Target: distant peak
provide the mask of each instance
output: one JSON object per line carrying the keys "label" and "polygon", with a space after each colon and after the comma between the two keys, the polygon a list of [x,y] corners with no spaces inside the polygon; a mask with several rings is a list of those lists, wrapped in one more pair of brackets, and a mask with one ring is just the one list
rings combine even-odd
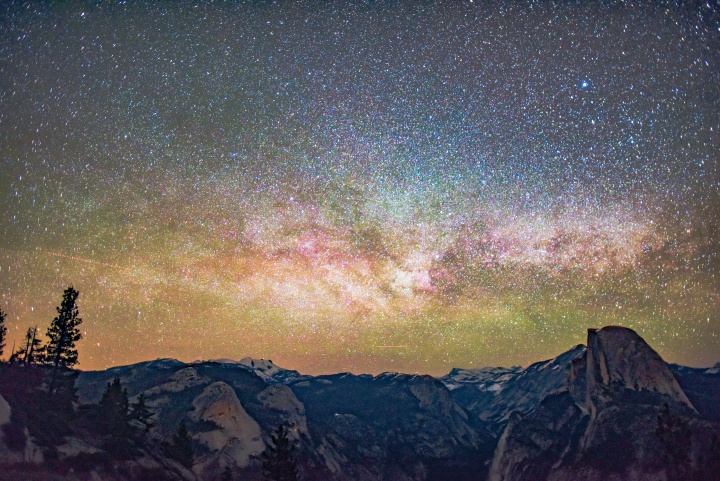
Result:
{"label": "distant peak", "polygon": [[193,363],[198,364],[208,362],[221,364],[240,365],[253,368],[258,368],[267,369],[271,367],[277,367],[272,360],[261,359],[257,359],[250,357],[245,357],[238,361],[233,359],[225,358],[220,358],[204,360],[198,360]]}
{"label": "distant peak", "polygon": [[269,368],[280,369],[273,362],[272,360],[267,359],[257,359],[250,357],[246,357],[242,359],[237,363],[256,369],[271,369]]}
{"label": "distant peak", "polygon": [[175,364],[184,364],[183,362],[173,358],[158,358],[156,359],[148,362],[153,363],[164,364],[168,363]]}
{"label": "distant peak", "polygon": [[637,391],[652,391],[664,394],[692,408],[692,405],[672,374],[668,366],[658,353],[649,346],[645,340],[632,329],[619,326],[610,326],[600,329],[588,329],[587,378],[589,391],[597,385],[614,385]]}

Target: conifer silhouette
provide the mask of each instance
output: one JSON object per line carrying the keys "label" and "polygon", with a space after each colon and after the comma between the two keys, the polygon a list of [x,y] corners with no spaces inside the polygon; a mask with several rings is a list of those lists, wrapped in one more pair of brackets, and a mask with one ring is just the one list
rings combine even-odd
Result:
{"label": "conifer silhouette", "polygon": [[150,430],[155,424],[149,419],[154,415],[149,409],[146,403],[146,399],[144,393],[141,393],[136,401],[131,406],[131,419],[141,424],[146,432]]}
{"label": "conifer silhouette", "polygon": [[183,420],[178,427],[176,432],[173,436],[172,443],[166,446],[166,454],[177,461],[186,468],[191,468],[194,462],[192,444],[192,439],[185,423]]}
{"label": "conifer silhouette", "polygon": [[44,349],[41,345],[41,341],[37,336],[37,327],[33,328],[28,328],[23,342],[24,346],[15,353],[15,361],[25,364],[43,363],[45,360]]}
{"label": "conifer silhouette", "polygon": [[122,387],[119,378],[115,378],[113,381],[108,383],[102,397],[99,405],[103,423],[112,437],[117,440],[128,436],[130,428],[129,421],[130,423],[129,404],[127,390]]}
{"label": "conifer silhouette", "polygon": [[295,458],[294,460],[293,452],[296,448],[289,443],[287,428],[281,425],[277,429],[273,435],[271,435],[272,445],[268,445],[267,449],[263,454],[263,463],[262,468],[263,474],[268,480],[275,481],[299,481],[299,475]]}
{"label": "conifer silhouette", "polygon": [[0,358],[3,354],[6,343],[6,337],[7,329],[5,323],[6,313],[0,308]]}
{"label": "conifer silhouette", "polygon": [[46,349],[47,362],[54,366],[49,391],[51,395],[54,391],[58,368],[71,368],[78,363],[78,353],[74,343],[83,338],[78,326],[82,323],[82,319],[78,317],[79,311],[76,303],[79,293],[71,286],[64,291],[61,307],[56,307],[58,314],[53,320],[47,332],[49,340]]}

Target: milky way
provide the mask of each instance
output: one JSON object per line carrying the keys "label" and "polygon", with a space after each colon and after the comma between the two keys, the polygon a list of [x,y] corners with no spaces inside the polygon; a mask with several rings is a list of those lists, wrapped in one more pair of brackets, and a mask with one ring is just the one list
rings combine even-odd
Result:
{"label": "milky way", "polygon": [[636,329],[669,361],[703,366],[720,361],[720,4],[657,2],[285,2],[2,2],[0,24],[0,305],[8,314],[9,348],[31,326],[47,327],[67,285],[77,287],[84,331],[79,368],[94,369],[162,356],[184,360],[254,356],[309,373],[405,371],[440,374],[455,366],[513,365],[551,357],[583,340],[586,328],[618,323]]}

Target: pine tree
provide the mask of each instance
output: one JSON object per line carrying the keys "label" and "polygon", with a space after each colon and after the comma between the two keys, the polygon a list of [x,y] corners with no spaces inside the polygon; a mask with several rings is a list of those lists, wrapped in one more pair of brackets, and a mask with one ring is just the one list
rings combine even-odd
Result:
{"label": "pine tree", "polygon": [[19,363],[26,364],[27,354],[30,348],[33,335],[33,328],[28,328],[25,336],[21,344],[22,347],[13,353],[11,357],[10,361]]}
{"label": "pine tree", "polygon": [[0,308],[0,357],[2,357],[6,343],[6,339],[7,329],[5,323],[6,313]]}
{"label": "pine tree", "polygon": [[149,431],[154,425],[150,419],[154,415],[147,406],[144,393],[141,393],[131,407],[131,419],[141,424],[144,428],[145,432]]}
{"label": "pine tree", "polygon": [[47,332],[47,335],[50,339],[47,349],[48,361],[52,363],[53,367],[72,367],[78,363],[78,354],[74,344],[83,337],[78,328],[82,321],[78,316],[77,299],[80,293],[71,286],[64,291],[63,300],[60,307],[57,307],[58,316],[54,318],[50,327]]}
{"label": "pine tree", "polygon": [[56,307],[58,314],[53,320],[47,332],[49,340],[46,349],[47,362],[53,366],[53,372],[49,390],[50,395],[54,392],[55,384],[58,368],[71,368],[78,363],[78,353],[74,343],[83,338],[78,326],[82,323],[82,319],[78,317],[78,308],[76,303],[79,293],[71,286],[64,291],[61,307]]}
{"label": "pine tree", "polygon": [[229,464],[227,465],[226,465],[222,473],[221,477],[221,481],[233,481],[233,477],[232,470]]}
{"label": "pine tree", "polygon": [[288,432],[286,428],[282,425],[277,428],[274,435],[271,435],[272,445],[269,445],[263,455],[264,460],[262,466],[263,475],[269,480],[276,481],[299,481],[299,475],[296,461],[293,455],[295,447],[291,445],[287,436]]}
{"label": "pine tree", "polygon": [[26,335],[23,341],[24,346],[18,351],[18,355],[21,360],[23,364],[27,364],[27,360],[32,348],[33,339],[36,335],[34,329],[29,327],[26,332]]}
{"label": "pine tree", "polygon": [[166,446],[166,454],[177,461],[186,468],[191,468],[194,462],[193,458],[192,439],[185,423],[183,420],[178,427],[176,432],[173,436],[172,443]]}
{"label": "pine tree", "polygon": [[119,459],[129,459],[132,453],[131,440],[132,433],[130,409],[127,390],[122,387],[119,377],[108,383],[97,408],[98,424],[102,429],[104,433],[111,435],[105,444],[104,449]]}
{"label": "pine tree", "polygon": [[122,387],[119,378],[115,378],[113,381],[108,383],[99,404],[102,421],[110,435],[115,439],[126,439],[130,431],[130,421],[129,404],[127,390]]}
{"label": "pine tree", "polygon": [[41,341],[37,336],[37,327],[33,328],[28,328],[23,342],[24,346],[15,353],[15,359],[22,363],[27,365],[31,364],[44,362],[45,357],[44,354],[44,349],[41,345]]}

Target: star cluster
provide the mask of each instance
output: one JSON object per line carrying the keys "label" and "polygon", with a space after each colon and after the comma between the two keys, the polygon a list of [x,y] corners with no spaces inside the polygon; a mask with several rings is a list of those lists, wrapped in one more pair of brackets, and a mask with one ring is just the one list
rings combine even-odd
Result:
{"label": "star cluster", "polygon": [[3,2],[0,18],[0,305],[8,314],[10,341],[19,341],[28,327],[49,325],[63,289],[72,283],[79,291],[84,338],[79,344],[81,368],[92,369],[160,357],[180,359],[262,357],[307,373],[396,371],[442,373],[451,367],[519,364],[549,357],[583,340],[585,328],[618,323],[636,329],[670,361],[696,365],[714,364],[720,358],[720,6],[715,2],[458,2],[363,1],[307,2]]}

